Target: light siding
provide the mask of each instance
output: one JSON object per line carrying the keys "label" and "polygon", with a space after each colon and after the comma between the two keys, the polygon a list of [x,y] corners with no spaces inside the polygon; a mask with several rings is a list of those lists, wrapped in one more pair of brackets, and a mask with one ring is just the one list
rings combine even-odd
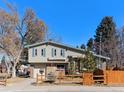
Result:
{"label": "light siding", "polygon": [[[48,62],[47,58],[48,59],[65,59],[66,60],[68,56],[81,57],[83,56],[84,58],[84,54],[83,53],[79,53],[72,50],[67,49],[63,47],[59,47],[51,45],[40,45],[42,46],[32,47],[34,48],[29,48],[29,52],[28,50],[29,54],[29,63],[41,63]],[[35,49],[33,50],[37,49],[37,56],[32,56],[32,50]],[[41,49],[45,49],[45,56],[41,56]],[[64,56],[61,55],[61,50],[64,50]],[[54,49],[56,49],[56,57],[53,52],[54,52]]]}

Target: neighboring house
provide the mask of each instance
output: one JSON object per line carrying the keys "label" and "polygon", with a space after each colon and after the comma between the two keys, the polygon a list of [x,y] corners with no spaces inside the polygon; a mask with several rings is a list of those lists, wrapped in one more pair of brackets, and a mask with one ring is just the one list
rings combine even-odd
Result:
{"label": "neighboring house", "polygon": [[[83,49],[76,48],[68,46],[63,44],[57,43],[51,41],[47,41],[47,42],[36,43],[31,45],[27,45],[26,48],[28,48],[28,61],[33,67],[33,77],[36,78],[37,73],[40,73],[40,70],[43,70],[43,74],[45,77],[48,73],[52,72],[56,72],[57,74],[57,71],[62,70],[65,72],[68,70],[68,58],[69,56],[76,57],[85,57],[85,54]],[[99,56],[97,55],[93,54],[96,56]],[[101,58],[103,57],[101,56],[100,56]]]}

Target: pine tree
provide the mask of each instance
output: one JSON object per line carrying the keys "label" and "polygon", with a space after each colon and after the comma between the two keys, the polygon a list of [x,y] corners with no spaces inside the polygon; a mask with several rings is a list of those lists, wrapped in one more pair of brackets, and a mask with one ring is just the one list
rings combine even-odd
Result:
{"label": "pine tree", "polygon": [[93,38],[90,38],[87,43],[87,49],[90,49],[88,50],[93,51]]}
{"label": "pine tree", "polygon": [[[116,65],[117,63],[117,50],[116,43],[117,45],[116,31],[115,27],[116,27],[112,17],[108,16],[107,16],[103,18],[100,24],[97,28],[96,31],[96,35],[94,36],[95,38],[95,51],[97,54],[101,54],[101,55],[110,57],[111,59],[112,64],[110,65]],[[101,41],[101,45],[100,47],[100,43]],[[101,46],[101,50],[100,52],[100,48]]]}
{"label": "pine tree", "polygon": [[81,49],[85,49],[86,48],[84,44],[83,43],[80,47]]}
{"label": "pine tree", "polygon": [[74,74],[75,73],[74,62],[75,61],[73,57],[72,59],[72,56],[70,56],[68,57],[69,61],[68,67],[69,69],[68,70],[69,74]]}
{"label": "pine tree", "polygon": [[102,46],[101,44],[102,48],[102,53],[103,51],[105,56],[106,55],[109,53],[109,47],[108,47],[111,41],[111,39],[115,32],[115,23],[113,21],[112,17],[107,17],[109,16],[105,17],[104,17],[101,22],[99,26],[97,27],[96,31],[96,35],[94,36],[95,38],[95,45],[97,54],[99,54],[100,42],[100,36],[101,38],[101,42]]}
{"label": "pine tree", "polygon": [[78,44],[76,47],[77,48],[79,48]]}
{"label": "pine tree", "polygon": [[89,48],[86,52],[86,56],[84,64],[84,68],[89,72],[93,72],[96,68],[96,63],[95,59],[93,55],[89,50]]}

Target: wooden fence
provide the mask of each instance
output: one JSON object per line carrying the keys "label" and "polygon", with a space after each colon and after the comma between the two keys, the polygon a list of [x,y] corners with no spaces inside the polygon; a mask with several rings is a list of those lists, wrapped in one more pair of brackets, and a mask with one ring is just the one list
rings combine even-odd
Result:
{"label": "wooden fence", "polygon": [[[75,83],[80,83],[82,79],[82,84],[85,85],[92,85],[97,83],[109,85],[124,85],[124,71],[113,71],[109,70],[111,71],[103,71],[103,75],[100,75],[96,74],[98,75],[93,75],[93,73],[83,73],[83,77],[82,75],[64,75],[61,73],[60,72],[58,77],[59,83],[66,83],[64,82],[68,83],[72,83],[77,82]],[[41,75],[37,75],[37,83],[43,83],[43,79]],[[76,78],[77,77],[79,78]]]}
{"label": "wooden fence", "polygon": [[63,83],[68,84],[70,83],[71,85],[72,83],[75,84],[81,84],[82,82],[82,74],[75,75],[75,74],[70,75],[66,75],[61,72],[59,72],[57,77],[58,81],[58,84],[65,84]]}
{"label": "wooden fence", "polygon": [[104,71],[104,74],[102,75],[94,75],[91,73],[84,73],[83,78],[83,85],[92,85],[97,83],[101,83],[107,85],[124,85],[124,71]]}
{"label": "wooden fence", "polygon": [[105,71],[106,76],[105,74],[104,78],[105,76],[105,81],[107,85],[124,85],[124,71]]}

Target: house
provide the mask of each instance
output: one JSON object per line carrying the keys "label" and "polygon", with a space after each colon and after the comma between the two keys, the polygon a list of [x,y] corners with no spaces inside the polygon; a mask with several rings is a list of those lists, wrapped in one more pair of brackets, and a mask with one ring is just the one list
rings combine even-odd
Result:
{"label": "house", "polygon": [[[61,70],[65,73],[68,71],[68,57],[70,57],[70,56],[74,58],[79,57],[85,57],[85,51],[84,49],[76,48],[63,44],[58,43],[51,41],[45,41],[47,42],[42,42],[33,44],[31,45],[27,45],[26,48],[28,48],[28,61],[31,65],[33,68],[33,78],[36,78],[37,72],[39,75],[41,70],[43,71],[44,79],[46,75],[51,72],[55,72],[57,75],[57,72]],[[96,56],[99,56],[97,55],[93,54]],[[100,56],[101,58],[103,57],[101,56]]]}

